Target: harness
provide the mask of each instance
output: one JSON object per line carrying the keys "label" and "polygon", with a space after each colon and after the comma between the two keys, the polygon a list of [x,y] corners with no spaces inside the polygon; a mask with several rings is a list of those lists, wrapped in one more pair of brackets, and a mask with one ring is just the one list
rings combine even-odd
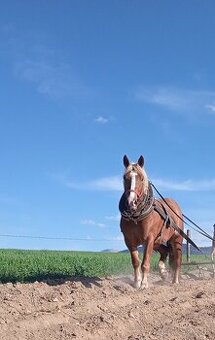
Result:
{"label": "harness", "polygon": [[150,183],[149,184],[148,190],[144,198],[139,204],[136,210],[135,211],[131,210],[130,209],[127,202],[127,197],[125,191],[121,197],[119,204],[119,209],[122,216],[125,220],[130,220],[134,222],[136,224],[147,217],[151,212],[153,210],[153,206],[154,200],[152,187]]}
{"label": "harness", "polygon": [[[144,219],[149,216],[152,211],[156,211],[160,216],[163,220],[163,226],[157,238],[162,239],[162,235],[165,229],[171,227],[177,232],[188,242],[195,248],[200,251],[197,245],[185,234],[183,230],[179,228],[167,211],[165,206],[162,201],[159,201],[154,198],[153,193],[152,186],[150,182],[149,183],[148,190],[143,200],[139,204],[136,210],[134,211],[130,209],[127,202],[127,198],[126,193],[122,194],[119,204],[119,208],[121,215],[124,219],[128,221],[132,221],[136,224]],[[176,215],[178,214],[173,211]]]}

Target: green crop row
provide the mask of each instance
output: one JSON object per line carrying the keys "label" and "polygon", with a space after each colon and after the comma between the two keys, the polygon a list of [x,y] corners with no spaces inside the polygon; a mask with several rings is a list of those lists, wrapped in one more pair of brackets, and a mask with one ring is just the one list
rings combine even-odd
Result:
{"label": "green crop row", "polygon": [[[110,275],[131,274],[133,270],[129,253],[107,253],[85,252],[61,251],[43,251],[21,250],[0,250],[0,282],[31,282],[49,279],[64,279],[74,277],[104,277]],[[158,266],[158,254],[154,254],[151,259],[151,271],[157,270]],[[190,261],[202,261],[203,257],[201,256],[192,256]],[[142,254],[140,254],[140,258],[142,258]]]}
{"label": "green crop row", "polygon": [[[107,253],[85,252],[61,251],[42,251],[20,250],[0,250],[0,282],[30,282],[48,279],[53,279],[75,277],[79,276],[86,277],[102,277],[110,275],[129,274],[133,272],[129,253]],[[152,269],[156,269],[158,261],[156,255],[152,257],[151,265]]]}

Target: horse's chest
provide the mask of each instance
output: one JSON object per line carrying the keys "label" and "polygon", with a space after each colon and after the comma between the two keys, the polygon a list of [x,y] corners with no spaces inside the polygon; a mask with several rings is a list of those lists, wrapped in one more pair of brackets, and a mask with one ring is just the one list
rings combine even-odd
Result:
{"label": "horse's chest", "polygon": [[145,242],[151,235],[154,238],[156,238],[160,231],[162,227],[162,222],[161,220],[156,218],[154,219],[148,218],[148,219],[140,221],[141,222],[136,223],[132,221],[128,221],[123,219],[121,221],[121,230],[124,235],[127,239],[131,239],[129,238],[135,239],[141,242]]}
{"label": "horse's chest", "polygon": [[131,221],[126,221],[122,223],[121,224],[121,230],[124,235],[127,239],[135,239],[137,243],[140,242],[144,242],[146,239],[149,233],[149,227],[143,223],[141,222],[135,223]]}

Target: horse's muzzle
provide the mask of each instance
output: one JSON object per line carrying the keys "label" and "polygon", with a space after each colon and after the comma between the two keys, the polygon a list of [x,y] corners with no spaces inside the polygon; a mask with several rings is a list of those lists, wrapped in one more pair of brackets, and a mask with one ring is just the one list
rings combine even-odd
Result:
{"label": "horse's muzzle", "polygon": [[137,207],[137,201],[135,200],[130,201],[132,202],[128,202],[128,204],[130,211],[136,211]]}

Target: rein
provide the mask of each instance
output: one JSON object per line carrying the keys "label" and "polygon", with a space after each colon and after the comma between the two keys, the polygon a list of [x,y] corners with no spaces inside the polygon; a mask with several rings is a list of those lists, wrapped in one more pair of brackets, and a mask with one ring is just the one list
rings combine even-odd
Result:
{"label": "rein", "polygon": [[[155,204],[154,209],[161,217],[162,217],[166,224],[166,220],[167,222],[171,227],[172,227],[188,242],[195,248],[199,251],[201,252],[201,250],[199,248],[190,238],[183,230],[178,227],[178,226],[168,214],[165,210],[164,206],[162,204],[162,209],[163,207],[164,211],[157,206]],[[180,217],[179,215],[175,213],[178,217]],[[169,208],[170,206],[166,203]],[[172,208],[171,210],[173,211]]]}
{"label": "rein", "polygon": [[[204,230],[194,222],[186,216],[187,215],[182,214],[183,218],[180,217],[171,207],[162,195],[157,189],[153,183],[151,181],[150,183],[153,188],[154,188],[157,193],[165,203],[178,218],[183,221],[183,223],[190,227],[200,234],[208,238],[214,242],[215,240]],[[189,223],[185,221],[185,219],[187,220],[197,228],[192,227]]]}

